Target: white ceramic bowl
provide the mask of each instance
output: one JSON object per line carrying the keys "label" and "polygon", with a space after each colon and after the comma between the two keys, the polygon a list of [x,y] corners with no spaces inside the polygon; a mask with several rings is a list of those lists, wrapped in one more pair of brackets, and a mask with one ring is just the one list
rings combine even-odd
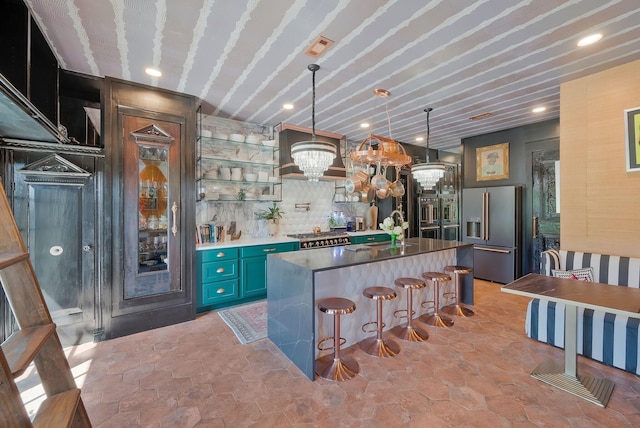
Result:
{"label": "white ceramic bowl", "polygon": [[253,182],[257,180],[257,175],[253,173],[249,173],[245,174],[245,180],[251,182]]}
{"label": "white ceramic bowl", "polygon": [[264,140],[263,139],[262,144],[269,147],[274,147],[275,145],[275,140]]}
{"label": "white ceramic bowl", "polygon": [[212,137],[212,131],[211,131],[207,129],[202,129],[201,133],[201,137],[202,136],[207,138]]}
{"label": "white ceramic bowl", "polygon": [[245,141],[248,143],[252,144],[256,144],[260,142],[259,136],[252,134],[248,136],[247,136]]}
{"label": "white ceramic bowl", "polygon": [[235,133],[229,135],[229,140],[236,142],[245,142],[245,136],[242,134],[235,134]]}
{"label": "white ceramic bowl", "polygon": [[270,176],[269,178],[268,176],[268,181],[272,183],[277,183],[279,180],[279,178],[274,176]]}
{"label": "white ceramic bowl", "polygon": [[225,133],[215,133],[214,135],[213,133],[213,138],[225,140],[227,140],[229,136]]}

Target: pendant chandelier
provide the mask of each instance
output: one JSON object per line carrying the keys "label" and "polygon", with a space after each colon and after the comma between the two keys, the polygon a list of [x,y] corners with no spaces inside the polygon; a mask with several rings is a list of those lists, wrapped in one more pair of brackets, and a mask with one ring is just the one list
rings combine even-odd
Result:
{"label": "pendant chandelier", "polygon": [[424,189],[428,189],[433,188],[444,175],[445,171],[445,165],[441,162],[429,162],[429,139],[430,135],[429,116],[430,112],[434,109],[430,108],[425,108],[424,110],[427,114],[427,129],[426,162],[424,163],[413,165],[411,171],[413,178],[415,178]]}
{"label": "pendant chandelier", "polygon": [[332,164],[337,155],[337,149],[335,145],[328,142],[316,141],[315,126],[315,72],[321,68],[316,64],[311,64],[307,67],[312,73],[312,83],[313,87],[312,94],[312,134],[311,141],[303,141],[292,144],[291,149],[291,155],[295,163],[303,172],[310,182],[317,182],[324,173]]}

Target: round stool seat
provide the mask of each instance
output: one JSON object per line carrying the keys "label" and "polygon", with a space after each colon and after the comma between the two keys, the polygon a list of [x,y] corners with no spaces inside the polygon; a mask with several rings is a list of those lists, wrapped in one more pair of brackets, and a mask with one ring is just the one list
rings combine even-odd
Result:
{"label": "round stool seat", "polygon": [[[451,277],[449,274],[441,272],[424,272],[422,275],[425,281],[431,281],[434,285],[434,298],[433,302],[434,312],[431,314],[426,314],[421,317],[421,320],[430,325],[438,327],[452,327],[455,322],[440,312],[440,294],[439,283],[444,282],[451,281]],[[428,302],[423,302],[423,308],[425,303],[430,303]]]}
{"label": "round stool seat", "polygon": [[355,303],[349,299],[343,298],[336,298],[327,298],[323,299],[318,302],[318,307],[320,311],[330,315],[340,315],[349,314],[355,311],[356,307]]}
{"label": "round stool seat", "polygon": [[383,339],[383,329],[385,325],[383,321],[382,310],[382,302],[385,300],[390,300],[397,297],[397,293],[389,287],[377,286],[368,287],[363,290],[363,295],[368,298],[376,300],[377,310],[377,321],[368,322],[362,326],[362,330],[368,333],[373,331],[365,329],[370,325],[376,324],[376,337],[367,338],[360,342],[360,346],[363,351],[368,354],[377,357],[391,357],[396,355],[400,352],[400,348],[398,344],[390,340]]}
{"label": "round stool seat", "polygon": [[378,286],[372,286],[374,287],[369,287],[364,290],[363,293],[364,296],[375,300],[389,300],[393,299],[397,297],[397,293],[392,289],[388,287]]}
{"label": "round stool seat", "polygon": [[443,268],[444,272],[453,273],[455,277],[455,302],[442,309],[447,314],[462,317],[469,317],[474,315],[474,312],[470,309],[463,306],[460,300],[461,296],[461,288],[460,275],[470,274],[473,270],[469,267],[457,265],[448,265]]}
{"label": "round stool seat", "polygon": [[444,267],[444,271],[449,273],[462,274],[468,274],[472,272],[472,269],[464,266],[456,265],[450,265]]}
{"label": "round stool seat", "polygon": [[440,272],[426,272],[422,274],[423,278],[428,281],[434,281],[443,282],[450,281],[451,279],[450,275]]}
{"label": "round stool seat", "polygon": [[426,285],[422,279],[409,277],[403,277],[395,279],[394,283],[397,287],[405,288],[407,297],[407,305],[406,309],[400,309],[394,312],[395,317],[403,318],[406,315],[398,315],[406,313],[407,325],[399,325],[392,329],[392,333],[401,339],[412,342],[422,342],[428,339],[429,336],[427,332],[421,328],[413,325],[413,316],[415,313],[413,309],[413,296],[412,291],[415,289],[423,289]]}
{"label": "round stool seat", "polygon": [[402,277],[403,278],[398,278],[393,282],[396,286],[407,289],[420,289],[425,287],[424,281],[418,278]]}
{"label": "round stool seat", "polygon": [[[341,315],[349,314],[355,311],[356,307],[355,303],[348,299],[336,297],[322,299],[318,301],[318,309],[322,312],[333,316],[334,320],[334,332],[333,337],[325,338],[319,341],[318,348],[322,351],[333,348],[333,355],[326,355],[318,359],[315,364],[315,372],[321,377],[328,380],[337,381],[344,381],[355,377],[359,371],[359,365],[353,358],[341,355],[341,346],[346,343],[346,339],[340,337],[340,319]],[[323,343],[330,340],[334,343],[332,347],[323,347]]]}

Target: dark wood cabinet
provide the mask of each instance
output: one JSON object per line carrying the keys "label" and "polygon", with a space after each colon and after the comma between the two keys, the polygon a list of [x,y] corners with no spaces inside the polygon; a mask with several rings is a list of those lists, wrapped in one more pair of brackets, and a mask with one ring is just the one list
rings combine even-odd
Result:
{"label": "dark wood cabinet", "polygon": [[194,187],[195,159],[195,99],[190,96],[113,79],[106,77],[104,91],[104,140],[106,151],[105,189],[109,189],[109,198],[105,198],[110,216],[105,218],[105,242],[111,243],[111,263],[104,263],[112,268],[104,274],[109,278],[104,283],[104,339],[112,338],[193,319],[196,313],[193,300],[195,251],[195,191]]}

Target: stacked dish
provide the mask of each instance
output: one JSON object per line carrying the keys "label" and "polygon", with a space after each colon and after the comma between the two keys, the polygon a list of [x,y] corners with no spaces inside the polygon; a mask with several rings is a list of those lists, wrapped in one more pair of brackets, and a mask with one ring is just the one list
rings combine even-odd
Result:
{"label": "stacked dish", "polygon": [[228,138],[228,134],[222,133],[215,133],[214,135],[213,133],[213,138],[224,140],[227,140]]}
{"label": "stacked dish", "polygon": [[262,144],[269,147],[274,147],[275,145],[275,140],[264,140],[263,139]]}
{"label": "stacked dish", "polygon": [[245,180],[249,182],[253,182],[257,180],[257,175],[253,173],[249,173],[245,174]]}
{"label": "stacked dish", "polygon": [[240,142],[241,143],[245,142],[245,136],[242,134],[235,134],[235,133],[229,135],[229,140],[236,142]]}

